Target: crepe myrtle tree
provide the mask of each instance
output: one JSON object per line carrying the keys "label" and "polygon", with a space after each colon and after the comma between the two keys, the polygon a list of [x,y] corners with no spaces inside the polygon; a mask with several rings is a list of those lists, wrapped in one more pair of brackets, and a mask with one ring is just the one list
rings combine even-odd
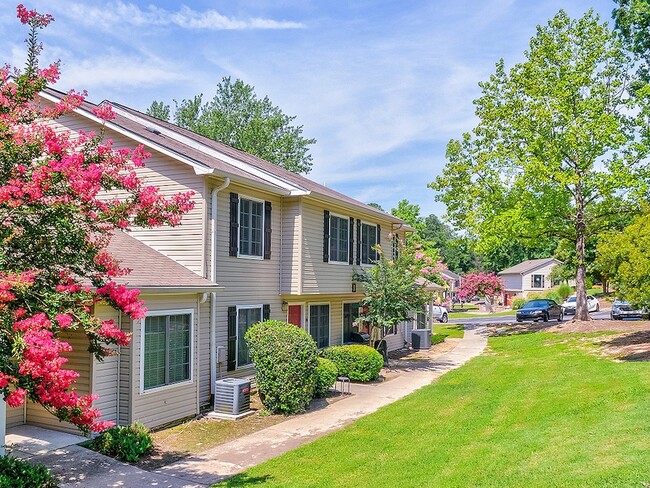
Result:
{"label": "crepe myrtle tree", "polygon": [[[88,349],[98,360],[109,354],[108,344],[128,345],[130,338],[111,320],[101,320],[93,315],[93,306],[102,300],[134,319],[143,318],[146,311],[138,297],[140,292],[116,283],[115,279],[128,273],[106,249],[113,232],[136,226],[145,227],[180,224],[181,216],[193,207],[191,192],[165,198],[155,187],[146,186],[136,173],[148,156],[142,146],[132,149],[114,149],[103,133],[74,132],[52,128],[56,120],[80,107],[84,100],[83,94],[71,91],[56,104],[40,104],[37,94],[60,76],[58,62],[41,69],[37,63],[41,47],[36,34],[54,19],[19,5],[17,11],[19,20],[29,28],[27,64],[23,71],[5,66],[0,71],[0,389],[9,407],[20,407],[27,399],[39,403],[60,420],[74,423],[83,433],[103,431],[112,423],[99,420],[100,412],[92,406],[97,395],[80,395],[73,389],[79,373],[65,367],[72,346],[62,338],[63,331],[82,331],[88,339]],[[93,108],[94,115],[106,122],[115,116],[109,105]],[[107,197],[107,191],[119,196]]]}
{"label": "crepe myrtle tree", "polygon": [[437,198],[446,204],[450,221],[478,239],[478,250],[486,253],[513,239],[529,242],[552,236],[572,247],[577,295],[575,320],[589,320],[586,298],[587,241],[617,225],[621,215],[633,215],[647,198],[650,173],[647,157],[649,148],[648,99],[629,95],[635,65],[618,36],[591,11],[574,20],[561,10],[547,25],[539,26],[522,61],[507,70],[503,59],[497,63],[495,73],[485,82],[479,84],[483,92],[475,102],[478,126],[458,140],[452,140],[447,147],[448,162],[442,174],[430,186],[439,192]]}
{"label": "crepe myrtle tree", "polygon": [[401,322],[411,319],[411,314],[420,311],[432,298],[432,294],[425,288],[429,282],[444,284],[440,273],[446,267],[442,262],[434,260],[423,252],[418,244],[399,242],[393,256],[387,256],[379,245],[375,246],[378,256],[372,267],[355,271],[354,280],[363,284],[365,297],[360,301],[364,309],[363,318],[370,327],[371,343],[379,348],[387,332]]}
{"label": "crepe myrtle tree", "polygon": [[460,289],[458,291],[458,298],[464,301],[471,300],[472,297],[477,296],[484,298],[489,309],[492,310],[492,302],[495,296],[500,295],[504,290],[504,285],[503,280],[493,273],[486,273],[480,272],[478,273],[471,273],[464,276]]}

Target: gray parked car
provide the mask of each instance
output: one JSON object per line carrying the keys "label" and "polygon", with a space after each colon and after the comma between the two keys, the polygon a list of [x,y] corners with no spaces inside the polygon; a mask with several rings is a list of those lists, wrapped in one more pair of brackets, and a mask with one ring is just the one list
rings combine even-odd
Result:
{"label": "gray parked car", "polygon": [[629,301],[623,301],[618,299],[613,302],[611,309],[610,316],[612,320],[621,320],[627,318],[644,318],[648,316],[648,311],[644,309],[633,309]]}

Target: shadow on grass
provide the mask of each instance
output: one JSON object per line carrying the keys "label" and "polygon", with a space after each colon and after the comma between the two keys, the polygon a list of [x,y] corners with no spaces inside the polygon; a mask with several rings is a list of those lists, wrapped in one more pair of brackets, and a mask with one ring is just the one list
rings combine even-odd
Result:
{"label": "shadow on grass", "polygon": [[493,337],[517,335],[534,333],[547,330],[559,324],[553,320],[548,322],[523,322],[514,324],[510,323],[490,324],[488,327],[488,336]]}
{"label": "shadow on grass", "polygon": [[272,480],[272,476],[268,475],[258,476],[250,476],[244,473],[236,475],[222,482],[217,486],[222,487],[233,488],[254,486],[263,484]]}
{"label": "shadow on grass", "polygon": [[646,362],[650,361],[650,331],[638,331],[623,335],[601,343],[601,346],[616,353],[618,360],[629,362]]}

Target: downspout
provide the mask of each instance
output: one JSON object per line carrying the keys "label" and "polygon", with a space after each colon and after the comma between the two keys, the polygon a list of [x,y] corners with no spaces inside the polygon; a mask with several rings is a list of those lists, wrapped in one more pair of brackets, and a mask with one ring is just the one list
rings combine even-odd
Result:
{"label": "downspout", "polygon": [[201,311],[201,305],[207,300],[208,294],[204,293],[201,295],[197,296],[197,314],[196,337],[194,345],[196,351],[195,358],[195,373],[192,375],[196,382],[196,414],[200,415],[200,349]]}
{"label": "downspout", "polygon": [[[229,186],[231,181],[230,178],[226,178],[224,182],[219,186],[212,189],[211,196],[211,217],[210,221],[211,229],[211,261],[210,280],[215,284],[217,277],[217,269],[216,265],[217,253],[217,193]],[[210,391],[212,395],[214,392],[216,377],[216,292],[211,292],[210,315]]]}

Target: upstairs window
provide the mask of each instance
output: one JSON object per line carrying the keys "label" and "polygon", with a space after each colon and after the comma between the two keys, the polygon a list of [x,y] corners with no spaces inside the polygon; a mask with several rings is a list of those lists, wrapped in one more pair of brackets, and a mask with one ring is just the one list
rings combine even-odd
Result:
{"label": "upstairs window", "polygon": [[348,263],[349,251],[349,219],[333,215],[330,215],[330,251],[329,258],[330,262]]}
{"label": "upstairs window", "polygon": [[235,193],[230,193],[230,256],[251,257],[267,259],[271,259],[271,202],[242,197]]}
{"label": "upstairs window", "polygon": [[361,237],[360,241],[361,247],[361,264],[373,264],[377,259],[377,252],[373,247],[378,244],[379,226],[362,223],[361,226]]}

